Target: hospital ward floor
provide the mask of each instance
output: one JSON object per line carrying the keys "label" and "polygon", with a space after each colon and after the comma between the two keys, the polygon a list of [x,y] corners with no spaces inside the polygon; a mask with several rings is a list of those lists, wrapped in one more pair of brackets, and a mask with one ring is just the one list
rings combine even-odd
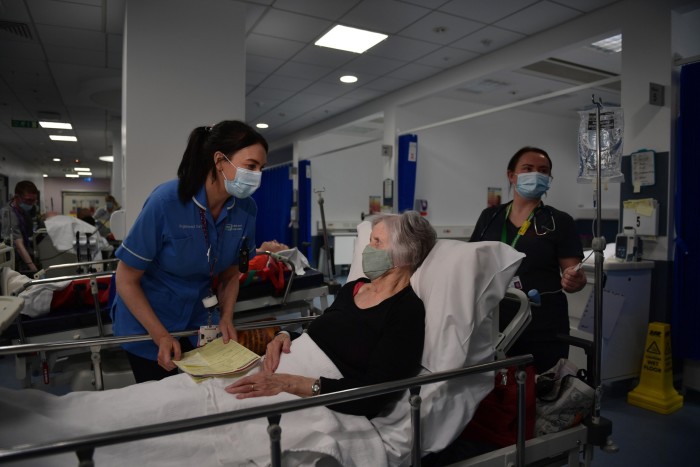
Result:
{"label": "hospital ward floor", "polygon": [[[686,467],[699,465],[697,443],[700,432],[700,392],[689,390],[685,391],[683,406],[675,412],[665,415],[627,404],[627,393],[635,387],[634,381],[626,380],[604,386],[601,408],[601,416],[612,421],[613,429],[612,439],[619,448],[618,453],[609,453],[595,448],[592,465],[597,467],[636,466]],[[50,386],[45,386],[39,373],[35,372],[31,379],[34,386],[39,389],[45,389],[55,394],[66,393],[70,388],[68,374],[53,373]],[[11,388],[20,388],[21,384],[15,377],[15,361],[13,357],[0,357],[0,385]]]}

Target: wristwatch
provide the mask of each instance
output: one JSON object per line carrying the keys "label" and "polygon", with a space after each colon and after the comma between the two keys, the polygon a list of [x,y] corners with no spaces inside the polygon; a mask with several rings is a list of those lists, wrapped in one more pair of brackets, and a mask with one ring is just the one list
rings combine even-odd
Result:
{"label": "wristwatch", "polygon": [[321,386],[320,379],[316,379],[318,380],[315,380],[311,387],[312,395],[312,396],[316,396],[320,394],[321,392]]}

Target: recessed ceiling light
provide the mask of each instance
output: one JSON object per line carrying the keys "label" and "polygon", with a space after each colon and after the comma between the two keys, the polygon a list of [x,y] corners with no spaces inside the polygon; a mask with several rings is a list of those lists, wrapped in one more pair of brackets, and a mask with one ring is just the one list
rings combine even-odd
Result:
{"label": "recessed ceiling light", "polygon": [[48,174],[43,174],[43,177],[46,178],[48,177]]}
{"label": "recessed ceiling light", "polygon": [[355,76],[350,75],[340,76],[340,81],[344,83],[354,83],[358,81],[358,78]]}
{"label": "recessed ceiling light", "polygon": [[316,42],[315,45],[357,53],[362,53],[388,37],[388,35],[340,25],[336,25],[327,33]]}
{"label": "recessed ceiling light", "polygon": [[77,174],[72,174],[68,173],[70,174],[65,174],[65,177],[68,178],[77,178],[80,176]]}
{"label": "recessed ceiling light", "polygon": [[49,135],[50,139],[54,141],[64,141],[77,142],[77,137],[73,136],[57,135]]}
{"label": "recessed ceiling light", "polygon": [[52,160],[55,162],[59,162],[62,160],[59,158],[53,158]]}
{"label": "recessed ceiling light", "polygon": [[265,129],[269,127],[269,125],[265,123],[259,123],[255,125],[257,126],[256,127],[261,129]]}
{"label": "recessed ceiling light", "polygon": [[77,172],[90,172],[91,170],[90,168],[84,167],[74,167],[74,171]]}
{"label": "recessed ceiling light", "polygon": [[72,130],[72,125],[69,123],[53,122],[43,121],[39,121],[39,125],[43,128],[52,129],[59,129]]}
{"label": "recessed ceiling light", "polygon": [[622,48],[622,36],[623,35],[619,34],[593,43],[590,46],[595,49],[603,52],[610,53],[614,53],[621,52]]}
{"label": "recessed ceiling light", "polygon": [[114,156],[112,155],[108,155],[104,156],[100,156],[99,159],[100,160],[106,162],[114,162]]}

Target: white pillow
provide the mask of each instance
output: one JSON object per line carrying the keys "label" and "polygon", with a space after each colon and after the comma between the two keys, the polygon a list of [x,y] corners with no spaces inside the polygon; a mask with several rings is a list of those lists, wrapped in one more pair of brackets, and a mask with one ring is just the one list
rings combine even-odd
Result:
{"label": "white pillow", "polygon": [[[422,362],[424,373],[449,370],[492,360],[494,356],[492,311],[496,309],[524,255],[502,242],[484,242],[470,243],[444,239],[439,240],[424,262],[411,278],[411,285],[418,296],[423,300],[426,311],[426,332]],[[478,404],[494,386],[492,372],[423,386],[420,393],[422,400],[422,453],[436,452],[445,448],[461,431],[471,418]],[[386,414],[372,420],[384,442],[391,465],[400,465],[407,462],[411,447],[410,413],[408,403],[402,399]],[[369,241],[371,224],[366,221],[357,226],[358,236],[348,281],[361,277],[361,252]]]}

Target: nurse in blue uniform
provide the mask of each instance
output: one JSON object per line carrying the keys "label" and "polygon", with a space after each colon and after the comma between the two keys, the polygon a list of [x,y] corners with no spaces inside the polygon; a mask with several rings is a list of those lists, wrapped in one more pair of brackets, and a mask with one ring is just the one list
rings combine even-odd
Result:
{"label": "nurse in blue uniform", "polygon": [[[211,127],[198,127],[192,131],[177,173],[178,178],[156,187],[146,201],[141,212],[116,254],[120,260],[116,273],[117,295],[112,309],[114,334],[118,336],[148,333],[152,340],[124,344],[136,381],[158,380],[178,372],[172,360],[179,360],[182,353],[196,346],[197,337],[176,339],[171,333],[217,325],[225,343],[238,337],[232,320],[239,287],[239,263],[255,255],[255,226],[257,206],[250,196],[259,186],[268,148],[266,140],[251,127],[239,121],[223,121]],[[218,303],[219,311],[211,313],[215,307],[207,307]]]}

